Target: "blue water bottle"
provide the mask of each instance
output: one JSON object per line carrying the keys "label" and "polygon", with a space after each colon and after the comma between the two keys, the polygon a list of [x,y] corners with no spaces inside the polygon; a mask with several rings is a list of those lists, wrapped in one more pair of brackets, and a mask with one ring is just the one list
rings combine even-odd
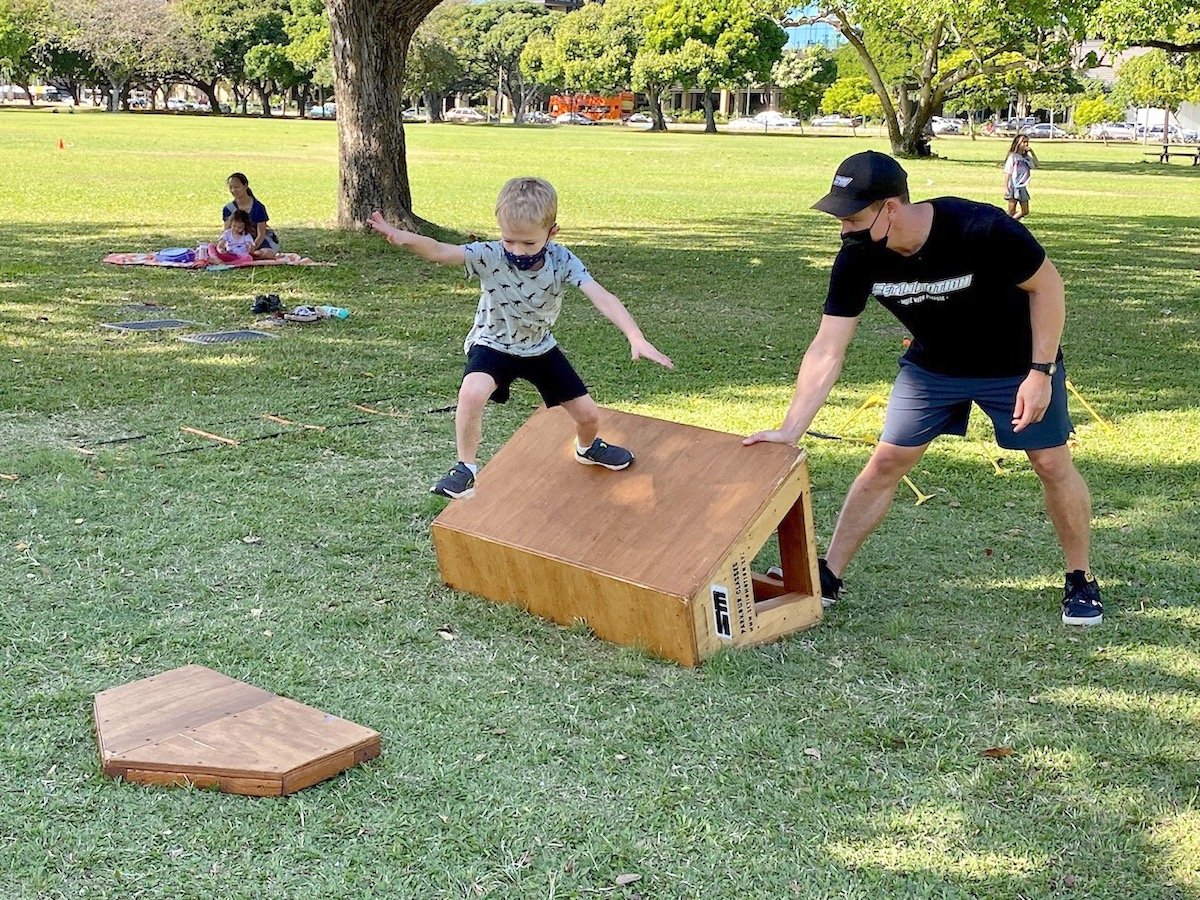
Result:
{"label": "blue water bottle", "polygon": [[345,319],[349,317],[350,313],[349,309],[331,306],[318,306],[316,309],[320,315],[329,318]]}

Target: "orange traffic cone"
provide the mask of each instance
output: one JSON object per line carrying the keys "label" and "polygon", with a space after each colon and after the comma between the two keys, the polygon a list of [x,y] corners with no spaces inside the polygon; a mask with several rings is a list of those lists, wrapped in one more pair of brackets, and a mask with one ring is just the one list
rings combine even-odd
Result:
{"label": "orange traffic cone", "polygon": [[64,142],[62,138],[59,138],[57,146],[57,148],[61,150],[65,149],[65,147]]}

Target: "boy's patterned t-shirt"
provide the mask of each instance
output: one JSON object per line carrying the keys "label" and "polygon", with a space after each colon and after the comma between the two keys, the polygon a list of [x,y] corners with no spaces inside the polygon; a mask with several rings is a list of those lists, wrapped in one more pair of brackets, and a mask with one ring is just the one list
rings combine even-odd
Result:
{"label": "boy's patterned t-shirt", "polygon": [[578,287],[593,279],[584,265],[569,249],[552,242],[548,243],[543,266],[538,271],[519,271],[505,261],[501,241],[471,243],[464,246],[466,272],[468,277],[479,277],[481,284],[481,294],[474,322],[464,344],[464,353],[477,343],[515,356],[538,356],[557,346],[551,330],[561,310],[564,288],[568,283]]}

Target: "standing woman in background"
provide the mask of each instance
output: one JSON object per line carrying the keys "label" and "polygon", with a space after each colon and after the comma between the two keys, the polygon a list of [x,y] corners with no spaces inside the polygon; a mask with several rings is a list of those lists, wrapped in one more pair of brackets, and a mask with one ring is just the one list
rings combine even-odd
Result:
{"label": "standing woman in background", "polygon": [[[1005,192],[1004,197],[1007,202],[1007,211],[1009,216],[1019,220],[1029,214],[1029,201],[1028,184],[1030,180],[1032,169],[1037,167],[1038,163],[1036,155],[1030,147],[1028,135],[1018,134],[1012,141],[1004,164],[1005,182]],[[1017,211],[1018,202],[1020,206],[1019,215]]]}
{"label": "standing woman in background", "polygon": [[256,259],[273,259],[278,253],[280,246],[276,233],[268,226],[269,216],[264,204],[256,198],[250,189],[247,177],[238,171],[228,176],[227,185],[233,199],[223,207],[222,216],[225,229],[229,229],[229,221],[234,211],[239,209],[247,213],[251,218],[253,242],[249,253]]}

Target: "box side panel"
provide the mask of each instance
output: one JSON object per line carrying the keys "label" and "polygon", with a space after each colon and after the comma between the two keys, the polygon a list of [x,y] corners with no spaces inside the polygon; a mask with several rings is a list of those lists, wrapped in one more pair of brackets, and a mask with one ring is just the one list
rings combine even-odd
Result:
{"label": "box side panel", "polygon": [[666,594],[560,560],[547,558],[525,549],[511,547],[433,523],[432,534],[443,581],[452,588],[522,608],[565,626],[583,620],[597,636],[618,644],[641,647],[654,654],[691,666],[699,663],[687,598]]}

